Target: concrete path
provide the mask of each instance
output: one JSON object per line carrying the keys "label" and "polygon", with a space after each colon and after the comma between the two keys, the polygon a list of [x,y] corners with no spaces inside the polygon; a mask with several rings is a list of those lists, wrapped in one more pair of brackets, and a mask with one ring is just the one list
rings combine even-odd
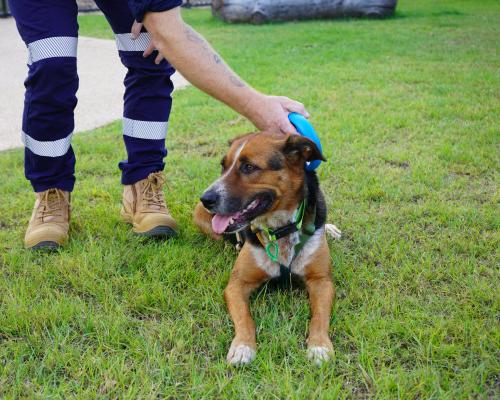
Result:
{"label": "concrete path", "polygon": [[[108,40],[80,37],[78,45],[78,71],[80,79],[80,87],[77,94],[78,102],[75,113],[75,132],[90,130],[121,118],[123,107],[123,80],[125,73],[125,69],[120,62],[114,41]],[[19,36],[13,18],[0,19],[0,151],[22,146],[21,137],[22,114],[24,94],[23,82],[27,74],[27,49]],[[174,86],[178,89],[184,87],[189,83],[177,72],[174,76]]]}

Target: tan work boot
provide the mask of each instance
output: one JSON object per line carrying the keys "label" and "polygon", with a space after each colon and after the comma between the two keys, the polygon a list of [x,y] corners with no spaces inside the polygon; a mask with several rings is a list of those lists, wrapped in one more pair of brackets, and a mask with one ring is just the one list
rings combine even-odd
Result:
{"label": "tan work boot", "polygon": [[36,199],[32,215],[24,239],[26,248],[33,249],[55,249],[67,242],[68,236],[70,213],[70,193],[59,189],[49,189],[45,191],[36,193]]}
{"label": "tan work boot", "polygon": [[123,195],[123,205],[121,211],[121,215],[125,220],[133,225],[133,232],[142,236],[159,237],[174,237],[177,233],[177,223],[171,216],[166,205],[163,192],[163,187],[165,180],[163,173],[159,172],[152,173],[145,179],[139,181],[132,185],[125,185]]}

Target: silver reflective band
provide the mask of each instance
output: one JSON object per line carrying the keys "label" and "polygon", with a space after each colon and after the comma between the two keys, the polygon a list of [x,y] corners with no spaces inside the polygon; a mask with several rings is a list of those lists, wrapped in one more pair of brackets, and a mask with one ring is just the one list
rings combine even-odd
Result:
{"label": "silver reflective band", "polygon": [[25,146],[35,154],[40,156],[51,157],[58,157],[62,156],[66,154],[71,144],[71,140],[73,133],[70,134],[65,138],[53,141],[39,141],[31,137],[23,131],[22,133],[22,140]]}
{"label": "silver reflective band", "polygon": [[163,122],[161,121],[143,121],[130,119],[123,117],[123,135],[136,138],[145,139],[156,140],[165,139],[167,134],[168,126],[168,121]]}
{"label": "silver reflective band", "polygon": [[32,42],[27,45],[29,54],[28,57],[28,64],[30,65],[38,61],[49,58],[62,57],[77,57],[77,47],[78,39],[75,37],[60,36],[62,37],[50,37]]}
{"label": "silver reflective band", "polygon": [[130,33],[122,34],[115,34],[116,40],[116,44],[119,51],[139,51],[144,52],[147,48],[150,42],[150,34],[146,32],[141,32],[136,39],[132,39],[131,35]]}

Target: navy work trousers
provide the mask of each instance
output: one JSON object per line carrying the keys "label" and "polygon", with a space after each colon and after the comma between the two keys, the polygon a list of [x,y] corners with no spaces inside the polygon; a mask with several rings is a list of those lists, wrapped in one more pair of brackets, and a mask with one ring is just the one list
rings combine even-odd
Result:
{"label": "navy work trousers", "polygon": [[[20,34],[28,49],[28,76],[25,82],[26,89],[23,116],[22,135],[25,146],[25,175],[37,193],[53,187],[72,192],[74,186],[75,156],[71,143],[74,127],[74,109],[77,103],[76,93],[79,85],[76,62],[78,37],[77,8],[76,0],[10,0],[10,7]],[[144,30],[137,39],[132,40],[130,33],[134,18],[127,0],[96,0],[97,5],[105,15],[115,34],[118,51],[121,61],[128,70],[124,80],[125,87],[123,121],[123,136],[127,152],[127,159],[119,163],[123,184],[132,184],[147,177],[150,173],[163,170],[166,153],[165,141],[172,102],[171,95],[173,85],[170,78],[175,69],[165,60],[158,65],[154,63],[157,52],[146,58],[142,56],[150,41],[149,33]],[[181,0],[154,1],[155,12],[179,6]]]}

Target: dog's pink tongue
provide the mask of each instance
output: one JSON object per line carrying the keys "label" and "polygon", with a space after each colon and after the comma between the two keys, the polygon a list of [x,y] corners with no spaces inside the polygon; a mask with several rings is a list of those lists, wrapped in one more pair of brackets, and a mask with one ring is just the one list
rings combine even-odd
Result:
{"label": "dog's pink tongue", "polygon": [[213,231],[217,234],[222,234],[226,229],[228,227],[231,216],[222,216],[224,215],[215,214],[213,218],[212,219],[212,227]]}

